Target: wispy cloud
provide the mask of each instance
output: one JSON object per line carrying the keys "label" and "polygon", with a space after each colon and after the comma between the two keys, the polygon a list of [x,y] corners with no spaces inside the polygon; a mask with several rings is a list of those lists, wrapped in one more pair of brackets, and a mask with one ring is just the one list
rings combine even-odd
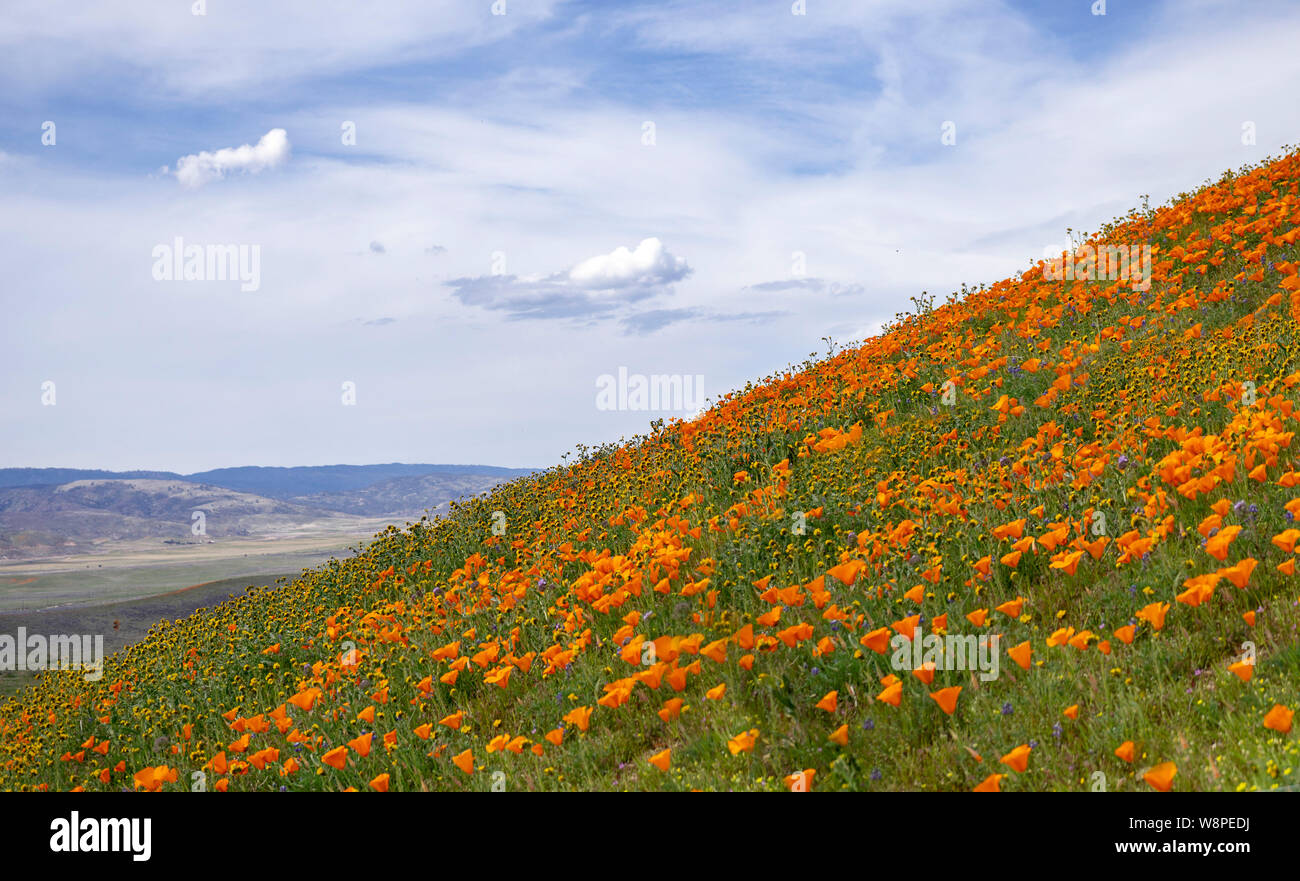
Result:
{"label": "wispy cloud", "polygon": [[621,320],[620,324],[626,332],[636,335],[649,335],[677,323],[726,323],[765,324],[789,315],[788,311],[776,310],[753,312],[713,312],[699,308],[689,308],[648,310],[631,314]]}
{"label": "wispy cloud", "polygon": [[828,294],[836,297],[861,295],[867,290],[861,283],[847,283],[812,277],[795,278],[757,283],[746,286],[745,290],[767,292],[802,291]]}
{"label": "wispy cloud", "polygon": [[6,0],[0,23],[0,84],[22,83],[31,92],[72,86],[83,90],[85,71],[114,73],[113,89],[128,85],[146,92],[154,101],[184,100],[207,109],[211,104],[265,95],[268,85],[300,98],[314,79],[338,77],[377,67],[446,58],[493,44],[549,20],[560,0],[510,1],[507,15],[491,15],[491,2],[466,4],[465,0],[423,0],[417,3],[358,4],[352,0],[317,0],[268,3],[263,0],[207,0],[199,15],[192,0],[134,0],[122,3],[87,4],[78,0]]}

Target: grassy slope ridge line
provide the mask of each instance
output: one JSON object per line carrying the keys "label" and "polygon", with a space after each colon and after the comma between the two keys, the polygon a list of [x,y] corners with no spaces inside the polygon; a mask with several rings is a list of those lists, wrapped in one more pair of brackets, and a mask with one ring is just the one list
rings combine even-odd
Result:
{"label": "grassy slope ridge line", "polygon": [[[155,627],[145,640],[111,657],[97,683],[74,672],[50,673],[0,708],[0,787],[15,789],[719,789],[1262,789],[1294,785],[1299,745],[1289,716],[1300,701],[1300,604],[1294,567],[1300,492],[1293,451],[1300,307],[1300,153],[1293,152],[1107,226],[1091,241],[1152,246],[1154,276],[1147,292],[1120,281],[1046,281],[1041,267],[899,320],[859,346],[747,386],[690,423],[670,422],[621,447],[581,448],[574,463],[509,483],[435,521],[382,532],[361,556],[323,566],[277,591],[262,591]],[[999,636],[999,676],[898,662],[889,640],[939,634]]]}

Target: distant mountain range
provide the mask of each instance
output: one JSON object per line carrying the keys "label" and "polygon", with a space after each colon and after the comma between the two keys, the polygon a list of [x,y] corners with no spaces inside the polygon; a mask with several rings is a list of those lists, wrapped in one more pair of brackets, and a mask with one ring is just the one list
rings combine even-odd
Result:
{"label": "distant mountain range", "polygon": [[[533,470],[480,465],[396,464],[226,468],[190,474],[156,471],[116,472],[92,469],[32,468],[0,469],[0,558],[15,559],[88,552],[123,542],[151,541],[181,543],[261,535],[357,517],[418,517],[461,497],[473,495]],[[205,531],[202,539],[194,537],[191,528],[195,511],[204,511]]]}
{"label": "distant mountain range", "polygon": [[535,469],[517,469],[482,465],[427,464],[392,464],[276,467],[250,466],[223,468],[187,474],[165,471],[110,471],[94,469],[52,468],[0,468],[0,488],[54,486],[82,480],[115,479],[179,480],[191,483],[207,484],[237,491],[284,499],[316,493],[343,492],[361,489],[389,479],[433,475],[489,475],[505,480],[531,473]]}

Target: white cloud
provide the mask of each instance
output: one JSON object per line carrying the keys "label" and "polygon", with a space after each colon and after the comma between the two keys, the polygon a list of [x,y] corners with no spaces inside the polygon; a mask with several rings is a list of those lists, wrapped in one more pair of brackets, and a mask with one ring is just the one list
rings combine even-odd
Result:
{"label": "white cloud", "polygon": [[290,146],[285,129],[277,128],[268,132],[253,146],[246,144],[236,148],[223,148],[213,152],[206,151],[182,157],[178,160],[175,176],[184,187],[196,188],[214,180],[222,178],[229,172],[240,172],[255,174],[283,163],[290,153]]}
{"label": "white cloud", "polygon": [[[672,256],[657,237],[642,239],[635,251],[621,246],[612,252],[583,260],[567,272],[561,271],[548,276],[485,275],[448,279],[445,284],[462,304],[503,312],[513,318],[573,319],[588,322],[601,318],[624,317],[625,326],[646,327],[644,323],[629,324],[626,306],[672,292],[672,284],[689,276],[694,272],[684,259]],[[653,328],[664,326],[662,319],[656,319]]]}
{"label": "white cloud", "polygon": [[574,266],[569,273],[569,280],[579,286],[603,290],[628,287],[667,284],[680,280],[691,272],[685,260],[671,255],[658,238],[652,237],[642,240],[633,252],[622,245],[610,253],[589,258]]}

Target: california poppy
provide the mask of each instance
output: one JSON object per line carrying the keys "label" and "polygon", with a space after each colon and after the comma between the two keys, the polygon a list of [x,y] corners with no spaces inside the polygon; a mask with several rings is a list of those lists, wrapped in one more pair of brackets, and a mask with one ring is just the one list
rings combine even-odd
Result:
{"label": "california poppy", "polygon": [[728,744],[728,749],[733,756],[741,752],[749,752],[753,750],[758,737],[759,731],[755,728],[741,733],[729,739]]}
{"label": "california poppy", "polygon": [[947,715],[952,715],[955,711],[958,698],[962,690],[962,686],[951,686],[929,694],[931,697]]}
{"label": "california poppy", "polygon": [[1171,791],[1173,779],[1177,772],[1176,764],[1167,761],[1154,766],[1144,774],[1143,779],[1156,790],[1163,792]]}
{"label": "california poppy", "polygon": [[1294,711],[1281,704],[1275,704],[1264,717],[1263,723],[1265,727],[1283,734],[1287,734],[1292,730]]}
{"label": "california poppy", "polygon": [[1002,757],[999,761],[1018,772],[1024,773],[1027,768],[1028,759],[1032,748],[1027,744],[1023,744],[1018,746]]}

